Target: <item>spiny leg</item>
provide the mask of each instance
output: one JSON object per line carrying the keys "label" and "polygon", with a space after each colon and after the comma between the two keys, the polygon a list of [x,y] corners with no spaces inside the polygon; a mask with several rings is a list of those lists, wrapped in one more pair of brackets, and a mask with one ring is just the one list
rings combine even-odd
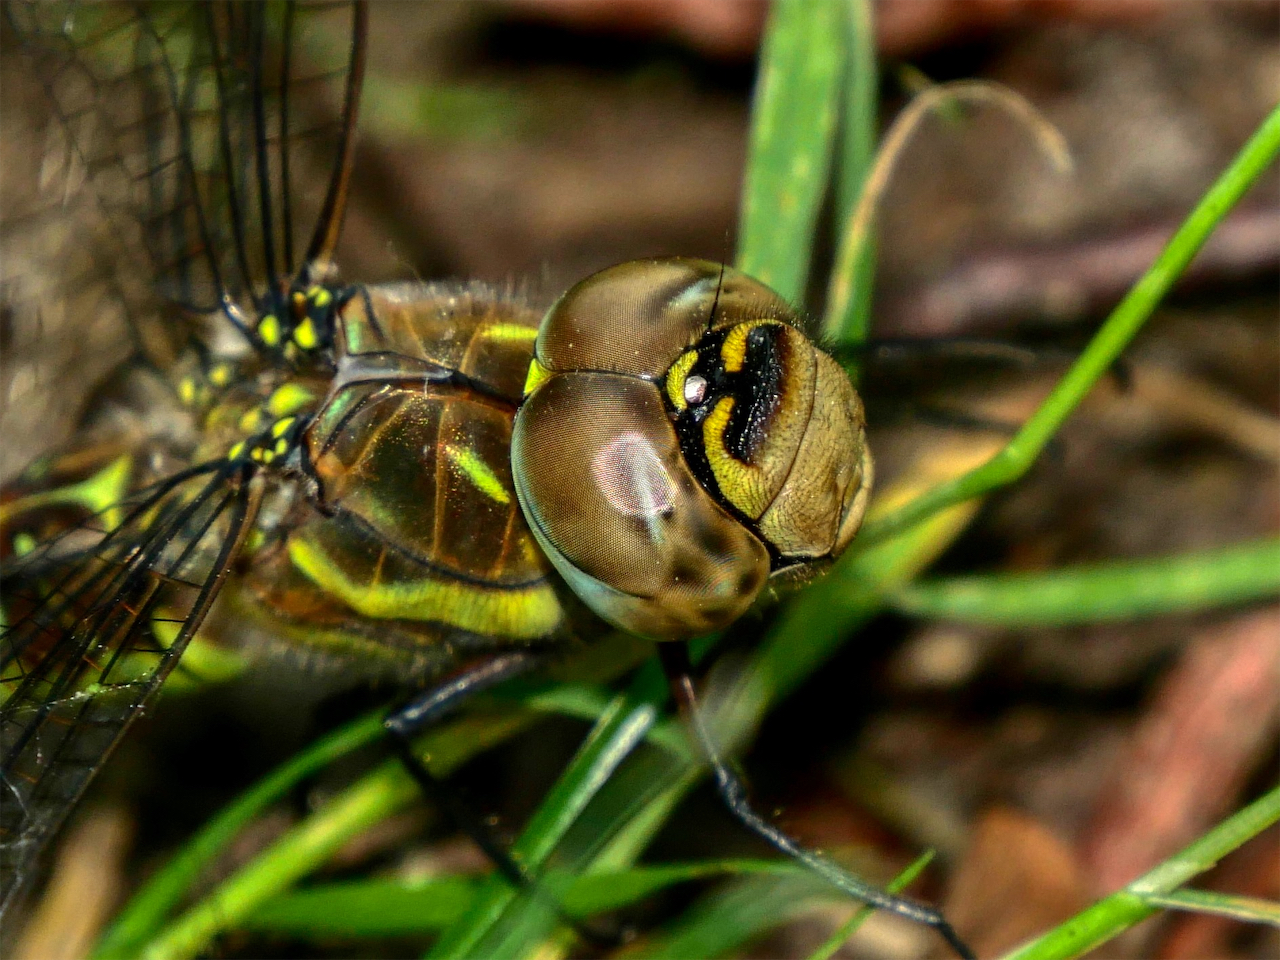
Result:
{"label": "spiny leg", "polygon": [[897,896],[858,879],[832,862],[803,847],[768,821],[751,806],[745,785],[722,758],[699,709],[691,674],[691,667],[687,646],[682,642],[663,642],[658,644],[660,658],[680,714],[709,764],[717,789],[730,812],[749,830],[781,852],[802,864],[853,898],[872,907],[894,913],[935,929],[963,960],[976,960],[975,956],[937,909],[909,899]]}

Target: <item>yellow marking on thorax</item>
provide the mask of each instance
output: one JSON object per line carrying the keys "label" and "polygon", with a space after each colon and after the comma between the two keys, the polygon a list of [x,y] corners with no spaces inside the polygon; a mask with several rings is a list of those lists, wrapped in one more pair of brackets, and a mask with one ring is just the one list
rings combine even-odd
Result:
{"label": "yellow marking on thorax", "polygon": [[480,334],[482,338],[489,340],[504,341],[514,341],[518,342],[535,340],[538,332],[536,327],[510,323],[496,323],[482,329]]}
{"label": "yellow marking on thorax", "polygon": [[295,413],[314,401],[315,397],[311,391],[295,383],[286,383],[279,387],[271,394],[266,403],[266,409],[271,415],[280,417]]}
{"label": "yellow marking on thorax", "polygon": [[295,327],[292,333],[292,341],[300,348],[306,350],[314,349],[318,344],[318,336],[313,323],[310,317],[306,317]]}
{"label": "yellow marking on thorax", "polygon": [[262,318],[258,326],[257,331],[264,344],[274,347],[279,344],[281,332],[280,324],[278,318],[271,313]]}
{"label": "yellow marking on thorax", "polygon": [[289,540],[288,555],[295,568],[323,590],[333,595],[359,614],[377,619],[399,619],[437,622],[480,634],[535,639],[552,633],[560,626],[563,614],[553,588],[545,581],[514,589],[473,584],[428,574],[408,581],[357,583],[317,545],[297,536]]}
{"label": "yellow marking on thorax", "polygon": [[531,363],[524,387],[523,395],[527,397],[530,393],[548,379],[552,376],[552,371],[542,365],[540,361],[535,357]]}
{"label": "yellow marking on thorax", "polygon": [[464,446],[446,445],[444,449],[450,461],[481,493],[500,504],[509,505],[511,501],[510,494],[490,466],[479,457],[473,449]]}

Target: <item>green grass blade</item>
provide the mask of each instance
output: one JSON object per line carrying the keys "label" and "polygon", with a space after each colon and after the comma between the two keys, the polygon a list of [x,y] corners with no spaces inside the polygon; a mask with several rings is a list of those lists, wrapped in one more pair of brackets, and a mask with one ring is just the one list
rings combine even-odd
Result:
{"label": "green grass blade", "polygon": [[1102,900],[1040,938],[1007,955],[1006,960],[1063,960],[1084,955],[1158,910],[1149,897],[1169,894],[1196,875],[1213,867],[1217,861],[1280,819],[1280,788],[1276,788],[1223,822],[1187,847],[1120,891]]}
{"label": "green grass blade", "polygon": [[573,916],[585,917],[631,905],[677,884],[718,877],[752,875],[795,876],[800,870],[790,861],[742,858],[632,867],[621,870],[597,872],[578,878],[569,888],[564,899],[565,908]]}
{"label": "green grass blade", "polygon": [[[843,924],[821,945],[809,956],[806,960],[829,960],[856,932],[873,912],[871,908],[863,906],[854,911],[851,917]],[[905,870],[886,885],[885,889],[896,894],[905,889],[924,869],[933,860],[933,852],[927,852],[908,865]]]}
{"label": "green grass blade", "polygon": [[[634,686],[631,695],[618,697],[609,711],[601,718],[566,771],[562,774],[512,849],[512,856],[532,873],[537,874],[578,817],[634,747],[642,741],[657,718],[663,693],[648,684]],[[438,959],[506,955],[495,947],[495,940],[511,936],[504,928],[511,925],[511,908],[523,898],[529,909],[514,911],[518,920],[525,921],[544,911],[546,899],[557,892],[551,887],[539,887],[544,896],[525,896],[496,873],[486,882],[476,902],[456,926],[448,929],[429,955]]]}
{"label": "green grass blade", "polygon": [[[836,187],[835,222],[841,230],[849,223],[860,199],[875,158],[878,127],[879,85],[875,43],[874,12],[871,0],[849,0],[848,35],[848,63],[842,116],[841,161]],[[839,324],[825,324],[824,335],[836,341],[856,344],[866,341],[870,329],[875,270],[875,243],[873,234],[869,231],[856,255],[852,291],[848,307]]]}
{"label": "green grass blade", "polygon": [[906,529],[939,509],[974,497],[1022,477],[1065,420],[1132,339],[1223,218],[1270,165],[1280,150],[1280,107],[1274,109],[1180,227],[1153,264],[1118,305],[1056,388],[1004,449],[984,465],[952,481],[941,484],[894,513],[867,523],[857,542],[865,548]]}
{"label": "green grass blade", "polygon": [[834,147],[845,46],[845,5],[827,0],[781,0],[773,6],[764,39],[755,96],[741,207],[737,268],[768,284],[791,303],[803,303],[808,277],[815,225],[826,192]]}
{"label": "green grass blade", "polygon": [[1058,626],[1130,619],[1179,612],[1193,612],[1280,595],[1280,538],[1270,538],[1225,548],[1138,561],[1116,562],[1053,570],[1040,574],[1012,574],[921,580],[903,586],[889,595],[890,603],[899,610],[919,616],[990,625]]}
{"label": "green grass blade", "polygon": [[877,144],[879,91],[873,4],[870,0],[846,0],[848,9],[844,24],[848,62],[842,87],[843,101],[841,118],[840,163],[835,188],[835,224],[845,224],[857,204],[865,181],[874,161]]}
{"label": "green grass blade", "polygon": [[160,871],[137,893],[108,930],[97,947],[95,958],[136,957],[142,945],[153,935],[207,866],[222,853],[246,824],[299,783],[335,759],[382,736],[381,715],[368,715],[350,723],[319,740],[262,779],[212,820]]}
{"label": "green grass blade", "polygon": [[481,883],[479,877],[443,876],[417,883],[395,880],[368,880],[356,882],[323,884],[276,897],[261,905],[244,919],[241,929],[277,936],[287,936],[310,940],[338,937],[350,939],[419,936],[435,934],[458,919],[473,904]]}
{"label": "green grass blade", "polygon": [[[275,842],[272,846],[148,940],[138,956],[178,960],[198,954],[220,933],[235,928],[252,912],[328,861],[344,843],[407,805],[420,800],[420,792],[398,762],[388,762],[362,778]],[[465,760],[521,731],[537,718],[532,712],[509,710],[500,715],[469,717],[425,736],[430,769],[442,777]]]}
{"label": "green grass blade", "polygon": [[290,832],[267,851],[176,920],[148,943],[140,955],[148,960],[179,960],[201,953],[220,932],[238,926],[242,919],[264,902],[291,886],[296,880],[329,859],[347,840],[414,799],[416,787],[399,766],[389,762],[335,798],[325,809],[324,816],[312,817]]}
{"label": "green grass blade", "polygon": [[[422,881],[380,879],[326,884],[295,891],[270,900],[247,917],[241,929],[278,936],[291,936],[306,939],[343,938],[376,938],[435,935],[458,920],[473,906],[483,881],[481,877],[445,876]],[[776,860],[728,859],[642,866],[575,877],[568,885],[560,904],[568,916],[584,918],[606,911],[624,908],[673,886],[718,877],[752,875],[794,875],[799,868],[789,862]]]}
{"label": "green grass blade", "polygon": [[817,908],[842,900],[839,893],[813,875],[798,874],[787,877],[751,878],[714,893],[690,909],[663,935],[635,945],[628,952],[628,956],[640,960],[669,960],[673,958],[698,958],[704,960],[725,955],[764,933]]}

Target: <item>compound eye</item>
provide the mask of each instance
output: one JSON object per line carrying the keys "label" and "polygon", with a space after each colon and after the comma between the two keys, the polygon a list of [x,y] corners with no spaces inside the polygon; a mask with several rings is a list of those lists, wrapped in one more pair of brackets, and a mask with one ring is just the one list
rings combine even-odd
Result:
{"label": "compound eye", "polygon": [[734,317],[791,318],[794,313],[777,294],[751,278],[720,264],[696,259],[668,258],[631,261],[601,271],[576,284],[551,307],[540,326],[536,349],[539,362],[549,371],[592,370],[615,372],[655,380],[663,376],[680,355],[711,331],[732,322]]}
{"label": "compound eye", "polygon": [[554,375],[530,395],[517,414],[512,440],[513,479],[524,513],[540,545],[573,590],[601,617],[630,632],[661,639],[684,639],[725,627],[748,609],[767,579],[770,567],[767,548],[708,495],[689,470],[657,386],[640,379],[616,374],[584,371]]}
{"label": "compound eye", "polygon": [[772,572],[791,578],[840,552],[858,528],[870,489],[871,463],[863,438],[862,406],[843,371],[800,332],[794,312],[766,286],[727,267],[705,261],[671,259],[628,262],[589,277],[563,295],[544,318],[512,435],[512,473],[521,507],[539,545],[577,595],[605,620],[632,632],[661,639],[691,638],[726,626],[749,608]]}

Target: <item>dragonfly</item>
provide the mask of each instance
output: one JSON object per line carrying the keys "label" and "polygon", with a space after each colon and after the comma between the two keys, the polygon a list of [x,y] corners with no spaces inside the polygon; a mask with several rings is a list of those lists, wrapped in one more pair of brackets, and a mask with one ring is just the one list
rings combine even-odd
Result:
{"label": "dragonfly", "polygon": [[[130,335],[69,440],[3,488],[4,627],[0,640],[0,910],[10,906],[89,783],[200,634],[228,611],[263,625],[281,644],[369,679],[391,677],[425,691],[386,721],[399,744],[464,697],[526,671],[608,625],[656,641],[675,695],[731,809],[747,827],[860,900],[934,926],[962,957],[971,954],[936,910],[873,888],[800,846],[753,809],[701,723],[684,642],[731,625],[772,585],[804,579],[839,555],[857,533],[873,483],[861,401],[841,366],[806,337],[796,310],[760,282],[720,264],[681,257],[635,261],[603,270],[568,289],[545,311],[510,292],[472,281],[363,284],[341,277],[334,259],[351,178],[368,31],[363,2],[180,4],[9,4],[5,16],[55,118],[39,175],[62,191],[50,204],[6,219],[6,306],[16,326],[46,322],[39,285],[22,272],[40,252],[63,288],[98,282],[103,299],[63,322],[88,324],[98,311],[117,310]],[[89,197],[90,227],[65,222],[71,196]],[[316,37],[345,37],[340,58],[318,55]],[[528,881],[492,842],[481,844],[516,881]],[[69,250],[102,249],[73,273]],[[427,788],[430,778],[406,746],[401,755]]]}

